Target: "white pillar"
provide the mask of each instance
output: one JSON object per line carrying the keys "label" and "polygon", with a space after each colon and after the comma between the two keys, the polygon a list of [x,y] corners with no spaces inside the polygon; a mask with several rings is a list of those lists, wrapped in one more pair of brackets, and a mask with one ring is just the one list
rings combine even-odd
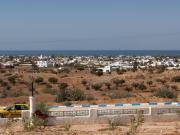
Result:
{"label": "white pillar", "polygon": [[149,115],[151,115],[151,113],[152,107],[150,105],[149,110]]}
{"label": "white pillar", "polygon": [[31,96],[29,97],[30,105],[30,118],[32,118],[33,114],[35,111],[35,101],[33,100],[35,100],[33,96]]}

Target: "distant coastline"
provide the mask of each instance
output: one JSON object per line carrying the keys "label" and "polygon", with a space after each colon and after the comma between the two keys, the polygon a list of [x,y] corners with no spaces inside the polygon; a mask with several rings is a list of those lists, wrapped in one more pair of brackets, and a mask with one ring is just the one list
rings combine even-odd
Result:
{"label": "distant coastline", "polygon": [[0,50],[0,55],[11,55],[15,56],[20,55],[29,55],[27,56],[36,55],[52,55],[69,56],[101,56],[99,55],[108,56],[116,56],[120,55],[137,56],[180,56],[180,50]]}

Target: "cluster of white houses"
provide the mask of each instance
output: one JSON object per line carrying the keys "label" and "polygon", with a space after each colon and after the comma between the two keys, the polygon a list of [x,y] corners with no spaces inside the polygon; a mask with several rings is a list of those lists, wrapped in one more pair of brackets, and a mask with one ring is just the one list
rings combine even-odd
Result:
{"label": "cluster of white houses", "polygon": [[66,56],[68,57],[62,56],[45,56],[41,55],[39,56],[0,56],[0,63],[1,67],[11,66],[26,65],[35,65],[40,68],[44,68],[51,67],[59,68],[72,64],[70,65],[76,64],[83,65],[87,67],[97,67],[95,68],[100,69],[104,72],[111,72],[114,68],[125,69],[132,69],[136,63],[137,68],[144,68],[160,66],[165,66],[169,69],[179,69],[180,67],[180,57],[164,57],[144,56]]}

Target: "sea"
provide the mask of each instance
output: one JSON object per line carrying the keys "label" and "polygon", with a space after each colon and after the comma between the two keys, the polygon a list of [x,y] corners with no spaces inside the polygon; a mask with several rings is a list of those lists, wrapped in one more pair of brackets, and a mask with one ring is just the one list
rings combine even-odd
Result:
{"label": "sea", "polygon": [[4,50],[0,50],[0,56],[6,55],[9,56],[16,56],[20,55],[31,56],[44,55],[48,56],[52,55],[59,56],[117,56],[121,55],[130,56],[180,56],[180,50],[17,50],[9,51],[11,50],[6,51]]}

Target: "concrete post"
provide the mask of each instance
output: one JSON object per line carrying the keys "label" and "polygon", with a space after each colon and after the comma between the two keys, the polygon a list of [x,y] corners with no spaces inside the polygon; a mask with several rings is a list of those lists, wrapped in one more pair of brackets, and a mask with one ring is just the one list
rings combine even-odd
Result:
{"label": "concrete post", "polygon": [[35,101],[33,100],[35,100],[33,96],[31,96],[29,97],[30,105],[30,118],[32,118],[33,114],[35,111]]}
{"label": "concrete post", "polygon": [[150,117],[152,112],[151,111],[152,109],[150,105],[149,109],[149,113]]}

